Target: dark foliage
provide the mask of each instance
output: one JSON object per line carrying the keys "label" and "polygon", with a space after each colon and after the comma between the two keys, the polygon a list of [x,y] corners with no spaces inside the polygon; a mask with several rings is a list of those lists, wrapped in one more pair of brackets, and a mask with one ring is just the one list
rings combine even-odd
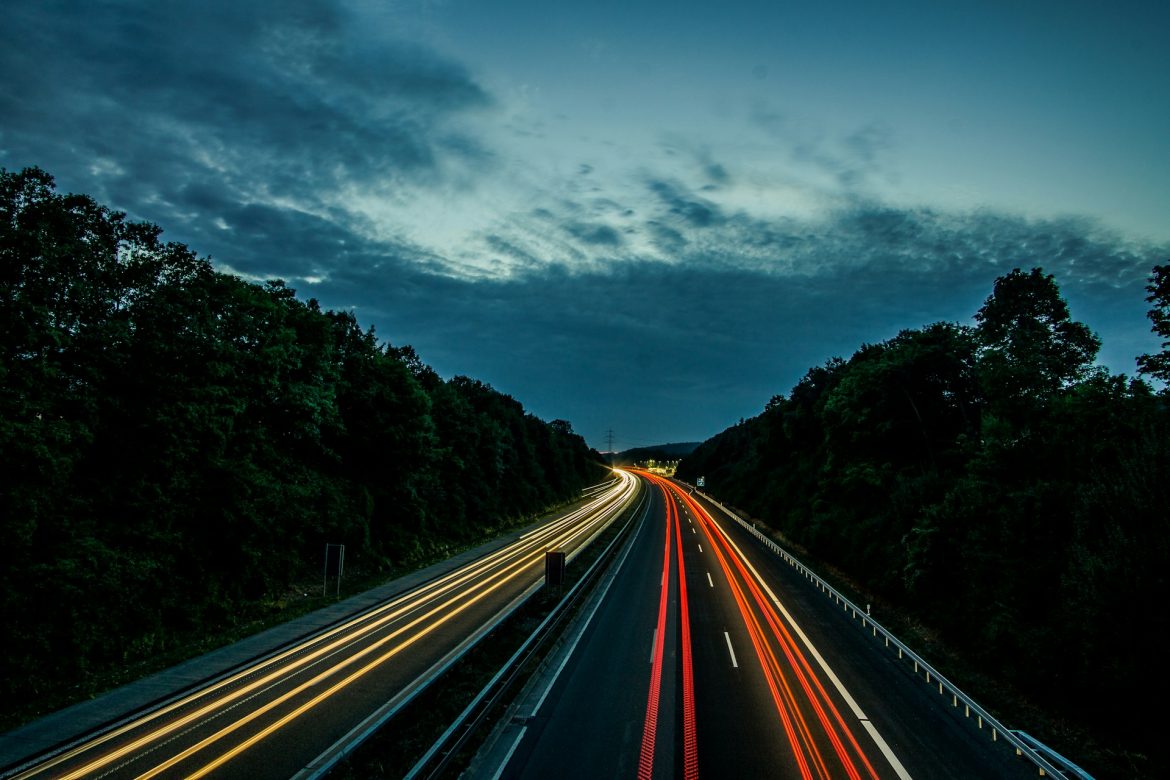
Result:
{"label": "dark foliage", "polygon": [[347,567],[383,572],[469,541],[570,497],[602,475],[595,454],[566,422],[542,423],[511,398],[464,376],[444,382],[409,348],[383,346],[348,313],[324,312],[277,281],[260,286],[218,272],[182,245],[161,242],[159,227],[131,222],[84,196],[56,194],[51,176],[33,169],[0,173],[0,620],[8,638],[0,655],[0,697],[11,702],[82,681],[91,671],[142,658],[188,637],[229,625],[237,611],[320,572],[325,542],[347,544]]}
{"label": "dark foliage", "polygon": [[[1085,325],[1073,321],[1053,279],[1036,269],[1002,276],[971,327],[942,323],[911,331],[811,370],[787,396],[774,398],[760,415],[711,438],[681,462],[678,475],[689,480],[703,474],[711,491],[772,524],[795,541],[938,627],[972,659],[1123,745],[1153,746],[1154,728],[1133,703],[1170,694],[1162,666],[1170,648],[1170,622],[1162,606],[1170,597],[1170,395],[1093,366],[1099,342]],[[1149,286],[1156,332],[1166,337],[1167,267],[1158,267]],[[1168,355],[1145,356],[1144,370],[1163,379]]]}

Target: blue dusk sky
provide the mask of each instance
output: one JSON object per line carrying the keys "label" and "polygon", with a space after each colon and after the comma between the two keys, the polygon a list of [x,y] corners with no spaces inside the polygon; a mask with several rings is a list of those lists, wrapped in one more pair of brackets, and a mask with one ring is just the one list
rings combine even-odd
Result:
{"label": "blue dusk sky", "polygon": [[1074,313],[1104,339],[1100,361],[1115,373],[1134,374],[1134,356],[1158,349],[1146,315],[1144,284],[1152,266],[1170,260],[1170,4],[1163,2],[661,2],[472,2],[468,0],[100,1],[7,0],[0,37],[0,167],[44,167],[64,191],[83,192],[137,219],[152,221],[224,270],[254,280],[280,278],[326,307],[351,310],[390,344],[410,344],[442,375],[468,374],[512,395],[542,419],[566,418],[598,449],[612,428],[616,447],[707,438],[784,393],[813,365],[937,320],[968,323],[1003,272],[1038,266],[1055,275]]}

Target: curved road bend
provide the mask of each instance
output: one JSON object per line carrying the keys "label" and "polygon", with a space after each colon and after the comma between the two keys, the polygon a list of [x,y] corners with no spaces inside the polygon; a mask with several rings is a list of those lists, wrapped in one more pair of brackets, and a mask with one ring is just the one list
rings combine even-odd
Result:
{"label": "curved road bend", "polygon": [[543,579],[545,549],[560,548],[572,554],[598,533],[631,502],[640,486],[632,475],[623,474],[572,512],[528,532],[513,543],[197,691],[110,730],[15,775],[19,778],[149,778],[153,777],[286,778],[294,776],[376,712],[386,712],[406,701],[457,653],[483,634],[494,620]]}
{"label": "curved road bend", "polygon": [[746,531],[678,484],[639,471],[655,489],[651,515],[631,544],[630,554],[569,661],[544,698],[500,774],[509,778],[579,777],[876,778],[1031,778],[1036,770],[967,724],[884,648]]}

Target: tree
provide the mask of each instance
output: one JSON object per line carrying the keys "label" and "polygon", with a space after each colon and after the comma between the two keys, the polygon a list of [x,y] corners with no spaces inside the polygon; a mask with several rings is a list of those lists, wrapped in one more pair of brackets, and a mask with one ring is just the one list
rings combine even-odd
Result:
{"label": "tree", "polygon": [[[322,542],[347,542],[353,568],[368,575],[439,553],[571,497],[599,476],[585,444],[566,423],[545,424],[509,397],[469,378],[444,381],[409,347],[384,346],[349,313],[323,312],[315,300],[302,301],[282,281],[254,284],[216,270],[184,245],[160,241],[161,227],[130,221],[86,196],[56,194],[52,177],[36,168],[13,174],[0,169],[0,621],[9,640],[0,651],[0,702],[55,702],[47,695],[84,696],[97,673],[255,619],[291,584],[316,577]],[[12,725],[0,708],[0,729]]]}
{"label": "tree", "polygon": [[1068,308],[1052,275],[1045,275],[1039,267],[1025,273],[1018,268],[995,281],[993,292],[974,318],[978,324],[975,333],[978,345],[978,371],[985,396],[993,413],[1020,428],[1026,426],[1028,417],[1052,394],[1087,376],[1100,347],[1100,339],[1084,324],[1071,319]]}
{"label": "tree", "polygon": [[1137,360],[1140,371],[1164,382],[1170,383],[1170,265],[1154,266],[1150,279],[1150,283],[1146,288],[1149,294],[1146,300],[1155,306],[1147,313],[1153,324],[1151,330],[1161,338],[1161,353],[1139,356]]}

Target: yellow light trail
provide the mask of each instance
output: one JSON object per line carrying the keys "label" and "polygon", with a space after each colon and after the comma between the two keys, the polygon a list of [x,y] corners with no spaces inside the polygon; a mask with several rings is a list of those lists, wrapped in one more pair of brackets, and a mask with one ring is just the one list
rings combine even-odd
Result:
{"label": "yellow light trail", "polygon": [[[265,669],[269,669],[299,653],[305,653],[300,658],[212,701],[176,720],[164,724],[124,746],[108,753],[65,775],[58,775],[64,780],[74,780],[97,771],[249,694],[292,674],[296,671],[365,638],[388,623],[422,607],[426,601],[440,597],[499,566],[504,568],[484,581],[491,582],[509,571],[517,572],[534,562],[540,554],[532,551],[545,546],[568,544],[614,516],[636,489],[636,481],[629,475],[617,471],[618,479],[612,488],[584,506],[532,532],[526,533],[509,545],[394,600],[205,688],[111,731],[18,775],[22,779],[40,774],[114,739],[159,720],[179,709],[192,704]],[[314,678],[318,682],[351,664],[402,633],[404,627],[357,655]],[[443,608],[439,606],[407,625],[411,628]],[[580,520],[591,516],[592,520],[574,527]],[[457,601],[456,597],[443,603],[447,607]],[[311,652],[304,651],[314,645],[321,645]]]}

